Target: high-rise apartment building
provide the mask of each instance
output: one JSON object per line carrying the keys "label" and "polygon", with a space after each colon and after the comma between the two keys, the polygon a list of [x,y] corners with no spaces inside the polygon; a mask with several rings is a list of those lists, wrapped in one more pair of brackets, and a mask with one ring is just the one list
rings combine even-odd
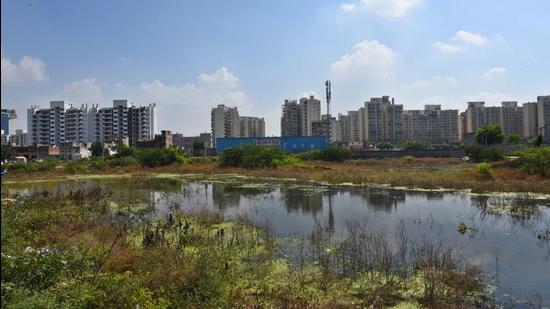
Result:
{"label": "high-rise apartment building", "polygon": [[441,105],[426,105],[424,110],[405,110],[403,114],[403,121],[405,141],[409,141],[416,140],[434,144],[449,144],[458,141],[459,137],[459,119],[458,110],[441,110]]}
{"label": "high-rise apartment building", "polygon": [[380,98],[371,98],[370,101],[365,102],[364,111],[364,135],[368,142],[388,142],[394,144],[402,143],[404,139],[403,132],[403,105],[395,104],[393,98],[390,102],[389,96],[384,96]]}
{"label": "high-rise apartment building", "polygon": [[254,117],[250,117],[242,116],[239,118],[240,126],[240,137],[265,137],[265,123],[264,118]]}
{"label": "high-rise apartment building", "polygon": [[211,119],[212,141],[215,147],[217,137],[218,138],[233,137],[240,137],[240,119],[237,107],[228,107],[222,104],[221,104],[216,107],[212,108],[211,115]]}
{"label": "high-rise apartment building", "polygon": [[464,132],[462,133],[475,133],[480,128],[487,124],[487,120],[485,110],[485,102],[479,101],[475,102],[468,102],[468,108],[466,109],[465,127],[463,128]]}
{"label": "high-rise apartment building", "polygon": [[[336,118],[331,116],[329,121],[327,123],[327,115],[325,114],[321,116],[321,120],[313,121],[312,124],[312,136],[325,136],[330,133],[329,142],[332,143],[342,140],[338,140],[336,134],[337,129],[336,127],[338,122],[337,122]],[[330,132],[328,132],[328,128],[330,128]]]}
{"label": "high-rise apartment building", "polygon": [[537,110],[538,124],[539,134],[542,134],[544,142],[550,142],[550,95],[546,96],[537,96]]}
{"label": "high-rise apartment building", "polygon": [[299,101],[299,106],[301,114],[301,120],[302,134],[300,135],[307,136],[312,136],[312,122],[316,121],[321,119],[321,111],[320,100],[314,98],[314,96],[310,96],[309,98],[301,98]]}
{"label": "high-rise apartment building", "polygon": [[298,103],[296,100],[285,100],[285,101],[282,107],[281,128],[281,136],[313,136],[312,122],[321,120],[321,109],[320,100],[314,98],[314,96],[310,96],[309,98],[301,98]]}
{"label": "high-rise apartment building", "polygon": [[522,108],[523,126],[523,132],[522,137],[529,139],[535,138],[539,134],[538,121],[538,114],[537,112],[538,106],[537,102],[529,102],[523,104]]}
{"label": "high-rise apartment building", "polygon": [[285,101],[282,107],[281,128],[281,136],[300,136],[302,131],[301,110],[296,100],[285,100]]}
{"label": "high-rise apartment building", "polygon": [[[100,108],[96,105],[76,107],[71,103],[64,101],[50,101],[50,108],[43,109],[33,106],[27,110],[28,122],[28,143],[36,145],[54,145],[59,146],[65,142],[81,143],[99,141],[105,142],[116,141],[121,141],[128,138],[132,146],[139,140],[148,140],[153,139],[157,128],[157,121],[156,104],[152,103],[147,106],[137,107],[126,100],[113,100],[113,108]],[[130,119],[131,114],[136,117]]]}
{"label": "high-rise apartment building", "polygon": [[502,102],[502,106],[500,116],[500,124],[502,125],[502,129],[503,133],[507,135],[516,134],[523,137],[523,109],[519,108],[517,101],[508,101],[506,102]]}
{"label": "high-rise apartment building", "polygon": [[2,129],[4,135],[10,135],[15,134],[16,129],[18,129],[17,126],[17,114],[15,110],[5,109],[1,109],[1,131]]}

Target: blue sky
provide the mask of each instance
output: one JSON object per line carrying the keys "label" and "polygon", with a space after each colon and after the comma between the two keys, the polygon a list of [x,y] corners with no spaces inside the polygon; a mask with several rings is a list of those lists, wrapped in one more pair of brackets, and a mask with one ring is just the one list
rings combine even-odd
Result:
{"label": "blue sky", "polygon": [[501,0],[440,0],[247,1],[1,1],[2,93],[2,108],[17,108],[23,126],[26,122],[25,109],[31,105],[48,106],[50,99],[65,99],[77,104],[92,103],[108,106],[113,99],[128,98],[138,104],[158,102],[160,128],[191,134],[209,130],[209,111],[212,106],[222,104],[239,106],[241,115],[266,117],[267,134],[279,135],[280,106],[285,99],[310,94],[323,95],[324,80],[332,79],[333,113],[357,109],[370,97],[391,95],[407,109],[420,109],[427,103],[463,110],[468,100],[486,100],[488,105],[499,105],[502,100],[535,101],[537,95],[550,95],[550,0],[505,1]]}

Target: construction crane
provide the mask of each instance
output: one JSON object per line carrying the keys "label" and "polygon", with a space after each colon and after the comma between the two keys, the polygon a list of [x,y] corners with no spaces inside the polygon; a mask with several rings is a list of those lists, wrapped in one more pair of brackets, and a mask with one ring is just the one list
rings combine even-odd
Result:
{"label": "construction crane", "polygon": [[327,147],[330,143],[331,130],[330,121],[330,112],[331,92],[331,82],[332,81],[328,80],[325,83],[326,92],[327,112],[326,118],[327,124],[327,132],[326,136],[327,140]]}

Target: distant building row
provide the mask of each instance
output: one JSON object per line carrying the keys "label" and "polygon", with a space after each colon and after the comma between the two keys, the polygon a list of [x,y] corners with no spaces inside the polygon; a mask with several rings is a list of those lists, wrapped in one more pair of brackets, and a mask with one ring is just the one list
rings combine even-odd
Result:
{"label": "distant building row", "polygon": [[264,118],[239,116],[239,113],[237,107],[228,107],[224,105],[219,105],[211,110],[211,125],[212,135],[211,133],[212,143],[215,145],[216,138],[235,137],[265,137],[265,123]]}
{"label": "distant building row", "polygon": [[484,102],[469,102],[466,111],[461,113],[460,117],[461,123],[461,138],[464,140],[469,140],[481,126],[492,124],[499,124],[505,134],[516,134],[521,137],[531,139],[541,134],[546,142],[550,142],[550,96],[537,96],[537,102],[531,102],[525,103],[520,107],[516,101],[502,102],[502,106],[486,107]]}
{"label": "distant building row", "polygon": [[103,142],[122,141],[127,140],[129,145],[135,146],[138,141],[146,141],[154,139],[157,128],[157,112],[155,103],[144,106],[136,106],[128,100],[113,100],[113,107],[100,108],[96,105],[77,107],[67,101],[50,101],[50,108],[41,109],[37,106],[33,106],[27,110],[27,144],[34,145],[46,145],[59,146],[66,142],[71,142],[76,144],[99,141]]}
{"label": "distant building row", "polygon": [[298,100],[286,100],[282,106],[281,129],[282,136],[310,136],[327,135],[327,126],[330,126],[330,141],[348,143],[378,143],[385,142],[393,144],[401,144],[407,141],[416,140],[436,144],[449,144],[459,141],[469,141],[480,127],[490,124],[500,124],[505,134],[516,134],[524,138],[533,138],[542,133],[545,141],[550,141],[550,96],[537,96],[537,102],[526,103],[520,108],[516,102],[502,102],[502,107],[485,107],[483,102],[469,102],[467,110],[461,113],[455,109],[445,110],[441,109],[441,105],[426,105],[424,110],[404,110],[402,104],[397,104],[387,96],[372,98],[356,111],[350,111],[346,114],[338,114],[338,119],[331,117],[330,121],[326,120],[327,115],[321,115],[321,101],[311,96]]}

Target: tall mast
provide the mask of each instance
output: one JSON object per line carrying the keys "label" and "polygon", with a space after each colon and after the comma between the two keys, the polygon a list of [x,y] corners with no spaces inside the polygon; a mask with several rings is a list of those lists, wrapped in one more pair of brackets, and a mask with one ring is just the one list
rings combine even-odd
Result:
{"label": "tall mast", "polygon": [[328,80],[325,82],[326,92],[327,114],[326,117],[327,117],[326,122],[327,120],[327,132],[326,136],[327,140],[327,147],[330,143],[331,130],[330,121],[330,112],[331,92],[331,82],[332,81]]}

